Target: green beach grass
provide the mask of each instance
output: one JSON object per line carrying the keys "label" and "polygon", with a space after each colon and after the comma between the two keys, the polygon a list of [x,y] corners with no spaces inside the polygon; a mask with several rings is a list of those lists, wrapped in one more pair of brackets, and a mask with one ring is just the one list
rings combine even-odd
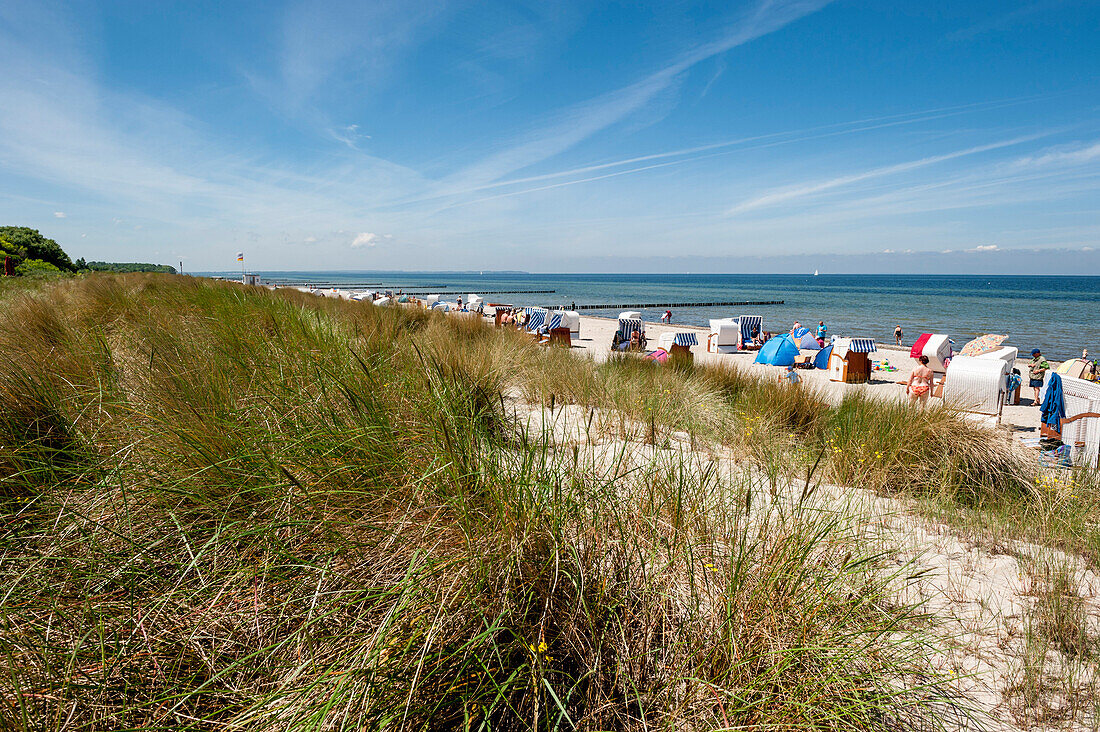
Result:
{"label": "green beach grass", "polygon": [[[896,495],[977,535],[1039,539],[1096,560],[1100,542],[1087,516],[1099,494],[1089,475],[1055,487],[1005,439],[967,425],[946,409],[917,410],[851,397],[834,407],[813,391],[765,384],[731,368],[657,368],[630,358],[596,364],[469,320],[167,275],[105,275],[0,289],[0,496],[3,502],[0,723],[14,729],[488,729],[884,729],[949,726],[967,710],[927,668],[920,608],[896,605],[888,588],[898,573],[860,532],[855,516],[807,500],[783,509],[760,498],[778,480],[826,481]],[[610,471],[606,456],[571,449],[522,426],[521,405],[571,407],[630,450],[659,448],[684,433],[701,451],[722,448],[744,456],[746,470],[726,475],[680,463]],[[1093,643],[1070,634],[1072,612],[1053,605],[1046,624],[1081,649]]]}

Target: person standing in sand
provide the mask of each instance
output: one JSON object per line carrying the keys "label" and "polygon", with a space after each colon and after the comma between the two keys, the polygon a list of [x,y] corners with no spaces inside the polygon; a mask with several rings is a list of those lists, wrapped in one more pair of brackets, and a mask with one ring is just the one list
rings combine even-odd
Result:
{"label": "person standing in sand", "polygon": [[912,371],[907,384],[907,392],[911,404],[919,401],[923,405],[927,403],[931,391],[933,380],[933,371],[928,367],[929,357],[922,355],[918,359],[919,363]]}
{"label": "person standing in sand", "polygon": [[816,339],[820,347],[824,348],[825,339],[827,334],[827,328],[823,321],[819,321],[816,334]]}
{"label": "person standing in sand", "polygon": [[1043,384],[1045,374],[1050,365],[1043,359],[1040,349],[1036,348],[1031,351],[1032,358],[1028,366],[1029,374],[1029,385],[1034,389],[1034,404],[1038,406],[1040,403],[1040,390]]}
{"label": "person standing in sand", "polygon": [[902,339],[903,333],[901,325],[897,325],[894,332],[895,339],[896,341],[896,345],[901,346],[902,344]]}

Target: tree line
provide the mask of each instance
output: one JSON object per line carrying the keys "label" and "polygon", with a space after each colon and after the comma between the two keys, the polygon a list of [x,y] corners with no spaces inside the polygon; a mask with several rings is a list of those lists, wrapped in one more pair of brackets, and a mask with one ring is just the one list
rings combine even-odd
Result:
{"label": "tree line", "polygon": [[78,259],[74,262],[56,241],[42,235],[38,230],[27,227],[0,226],[0,264],[10,257],[16,276],[46,276],[91,271],[122,272],[153,272],[176,273],[175,267],[146,263],[115,263]]}

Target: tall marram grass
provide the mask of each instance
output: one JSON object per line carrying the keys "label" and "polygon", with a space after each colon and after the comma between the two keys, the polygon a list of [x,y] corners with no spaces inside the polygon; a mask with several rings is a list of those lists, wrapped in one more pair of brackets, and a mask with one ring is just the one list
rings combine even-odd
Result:
{"label": "tall marram grass", "polygon": [[[679,430],[738,446],[762,462],[819,462],[834,477],[880,475],[866,463],[874,454],[860,423],[878,412],[857,399],[827,410],[812,393],[770,390],[733,371],[645,369],[624,360],[598,366],[477,325],[425,312],[387,309],[179,277],[132,275],[92,277],[25,291],[6,290],[0,303],[0,495],[6,517],[0,535],[0,725],[18,730],[215,729],[304,730],[419,729],[888,729],[941,723],[954,706],[926,669],[911,609],[894,605],[885,562],[862,549],[855,522],[804,497],[784,503],[757,470],[718,471],[675,456],[616,470],[617,456],[598,449],[569,449],[516,424],[512,395],[588,406],[614,431],[648,423],[652,444]],[[896,440],[881,465],[912,465],[940,450],[943,461],[911,475],[915,487],[957,491],[1018,490],[977,443],[925,443],[948,416],[904,414],[909,436]]]}

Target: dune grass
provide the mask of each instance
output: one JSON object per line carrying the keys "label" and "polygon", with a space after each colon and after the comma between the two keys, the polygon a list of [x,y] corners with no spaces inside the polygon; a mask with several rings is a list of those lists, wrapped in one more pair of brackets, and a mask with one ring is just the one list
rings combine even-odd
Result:
{"label": "dune grass", "polygon": [[[657,369],[629,358],[596,364],[466,320],[170,276],[93,276],[0,295],[0,495],[6,518],[0,537],[2,725],[26,729],[558,729],[749,728],[888,729],[919,724],[935,727],[959,709],[926,667],[915,611],[890,600],[891,569],[858,538],[854,517],[801,500],[786,508],[767,500],[769,472],[912,494],[959,507],[1033,502],[1035,473],[1012,450],[940,409],[917,412],[852,398],[833,408],[810,389],[786,389],[720,368]],[[677,462],[644,461],[625,471],[600,450],[572,451],[517,424],[517,400],[586,408],[606,435],[657,449],[679,432],[745,456],[745,470],[722,473]]]}
{"label": "dune grass", "polygon": [[[571,456],[513,426],[503,392],[541,356],[482,327],[432,316],[163,276],[98,276],[9,295],[0,329],[0,490],[6,515],[0,547],[3,726],[26,729],[623,729],[742,726],[880,730],[905,720],[941,718],[945,698],[921,664],[921,640],[907,629],[913,611],[890,604],[878,557],[854,550],[851,523],[841,513],[753,508],[751,480],[663,464],[619,474],[595,457]],[[623,388],[623,408],[644,412],[646,383]],[[629,382],[632,366],[609,365],[609,377]]]}

